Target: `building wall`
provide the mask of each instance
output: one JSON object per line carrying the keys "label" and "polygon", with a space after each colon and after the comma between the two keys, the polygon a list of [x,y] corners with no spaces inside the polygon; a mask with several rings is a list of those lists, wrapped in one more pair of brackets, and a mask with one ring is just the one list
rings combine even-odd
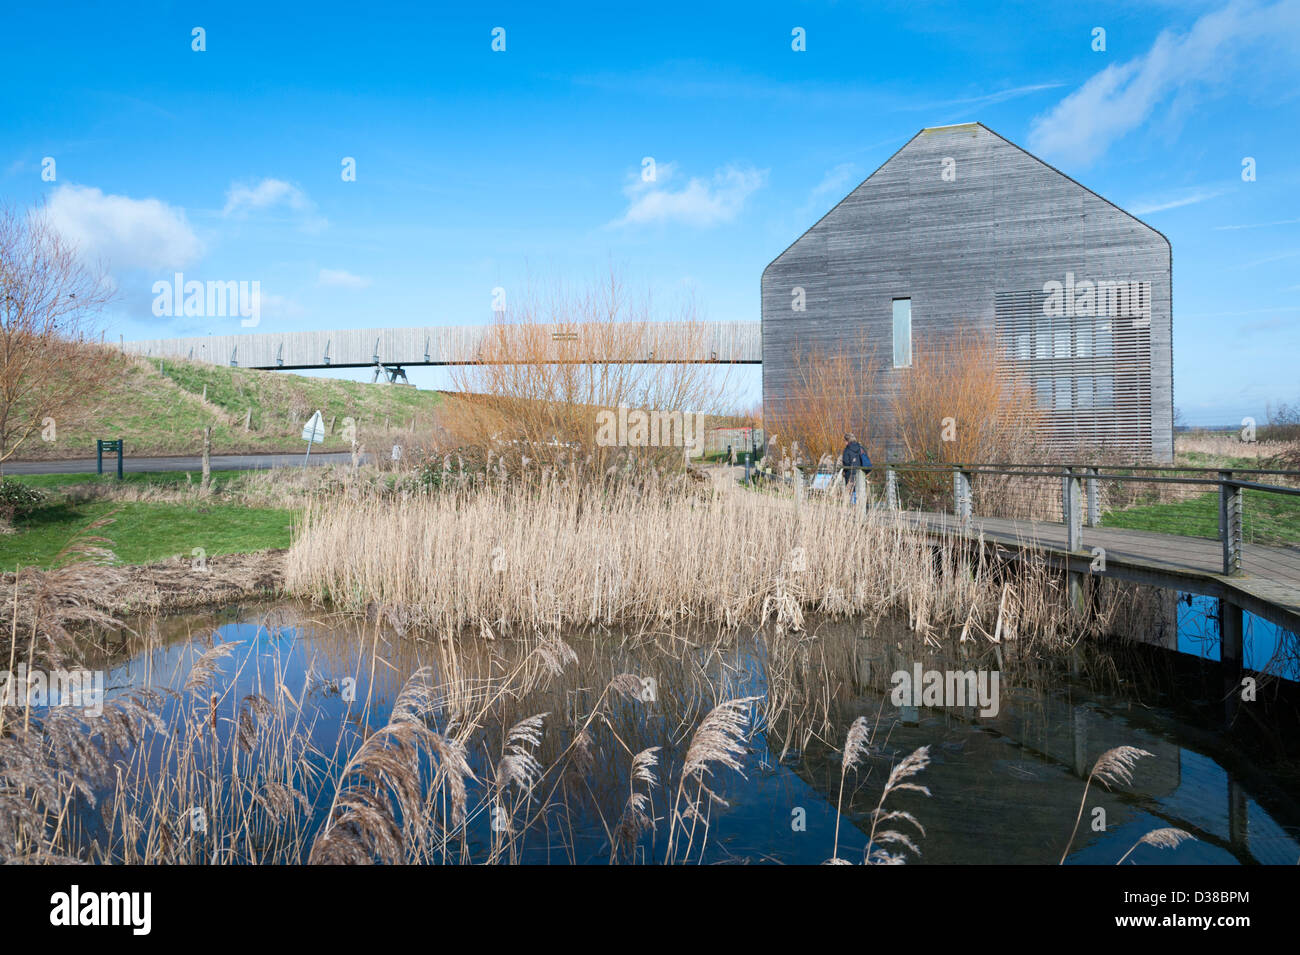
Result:
{"label": "building wall", "polygon": [[[914,350],[959,323],[997,332],[999,301],[1003,310],[1003,343],[1011,347],[1028,327],[1029,358],[1009,361],[1003,372],[1024,378],[1035,373],[1069,381],[1073,372],[1091,378],[1098,368],[1096,356],[1080,359],[1078,342],[1043,357],[1037,317],[1047,282],[1077,280],[1137,283],[1147,294],[1141,328],[1126,318],[1113,324],[1114,342],[1150,365],[1143,377],[1150,396],[1117,413],[1090,408],[1047,412],[1049,443],[1063,447],[1077,438],[1108,444],[1139,458],[1172,459],[1171,251],[1163,236],[981,125],[971,124],[922,131],[767,267],[762,276],[763,397],[766,411],[778,413],[794,387],[795,349],[852,350],[860,360],[875,359],[854,385],[865,407],[883,408],[905,369],[892,369],[892,299],[911,297]],[[805,312],[792,309],[794,288],[803,288]],[[944,179],[945,159],[955,177]],[[867,346],[860,349],[859,332],[865,333]]]}

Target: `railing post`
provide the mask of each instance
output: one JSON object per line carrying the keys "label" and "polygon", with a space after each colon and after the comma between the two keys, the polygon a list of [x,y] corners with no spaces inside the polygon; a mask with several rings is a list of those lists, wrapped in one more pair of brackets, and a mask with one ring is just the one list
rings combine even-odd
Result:
{"label": "railing post", "polygon": [[962,470],[958,467],[954,471],[953,477],[954,485],[954,512],[960,523],[963,532],[969,532],[971,521],[971,489],[969,472]]}
{"label": "railing post", "polygon": [[854,478],[854,488],[855,500],[862,511],[865,512],[869,509],[867,497],[867,480],[865,471],[860,466],[855,469]]}
{"label": "railing post", "polygon": [[1063,487],[1063,518],[1066,530],[1066,549],[1072,553],[1082,549],[1082,516],[1080,480],[1073,468],[1067,467],[1064,474]]}
{"label": "railing post", "polygon": [[[1223,539],[1225,527],[1225,516],[1224,509],[1220,506],[1219,515],[1219,531],[1220,539]],[[1233,471],[1229,470],[1219,470],[1218,475],[1220,481],[1233,478]],[[1220,491],[1222,495],[1222,485]]]}
{"label": "railing post", "polygon": [[[1063,516],[1066,532],[1066,550],[1072,554],[1082,550],[1083,499],[1080,478],[1073,467],[1066,467],[1063,476]],[[1067,600],[1072,613],[1081,616],[1086,610],[1083,583],[1084,573],[1067,568]]]}
{"label": "railing post", "polygon": [[899,510],[899,499],[897,477],[897,471],[891,467],[886,466],[886,505],[889,510],[895,511]]}
{"label": "railing post", "polygon": [[1086,482],[1086,493],[1087,515],[1086,523],[1088,527],[1097,527],[1101,524],[1098,471],[1096,468],[1090,468],[1085,471],[1088,476]]}
{"label": "railing post", "polygon": [[1243,493],[1241,488],[1231,483],[1231,472],[1221,471],[1219,475],[1220,485],[1220,520],[1223,560],[1223,574],[1231,576],[1240,574],[1242,570],[1243,504]]}

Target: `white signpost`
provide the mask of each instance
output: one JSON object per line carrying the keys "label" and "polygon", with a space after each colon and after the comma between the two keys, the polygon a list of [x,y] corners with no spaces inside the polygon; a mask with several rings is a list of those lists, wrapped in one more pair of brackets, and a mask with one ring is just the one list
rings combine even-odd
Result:
{"label": "white signpost", "polygon": [[317,410],[302,430],[302,439],[308,443],[303,465],[305,467],[309,457],[312,444],[323,442],[325,435],[325,428],[321,411]]}

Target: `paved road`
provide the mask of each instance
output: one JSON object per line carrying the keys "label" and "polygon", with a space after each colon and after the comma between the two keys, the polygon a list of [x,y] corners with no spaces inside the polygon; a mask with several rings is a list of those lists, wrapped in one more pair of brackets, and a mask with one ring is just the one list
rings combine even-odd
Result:
{"label": "paved road", "polygon": [[[211,455],[210,462],[213,470],[249,470],[302,465],[304,459],[303,454],[247,454],[243,455]],[[91,473],[96,472],[96,458],[49,461],[21,461],[4,463],[3,470],[5,474],[21,475]],[[127,456],[122,463],[125,472],[178,471],[200,471],[202,466],[200,456],[170,457],[135,457]],[[311,465],[350,463],[350,452],[321,452],[313,451],[308,460]],[[116,456],[105,455],[104,470],[106,474],[116,473]]]}

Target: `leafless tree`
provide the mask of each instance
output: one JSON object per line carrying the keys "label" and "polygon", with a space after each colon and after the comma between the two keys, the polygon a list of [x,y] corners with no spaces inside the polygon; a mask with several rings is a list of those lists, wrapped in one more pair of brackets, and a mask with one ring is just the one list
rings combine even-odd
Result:
{"label": "leafless tree", "polygon": [[40,207],[28,210],[0,204],[0,467],[26,445],[63,427],[101,385],[95,369],[95,351],[91,344],[92,322],[114,295],[101,269],[89,267],[80,257],[76,248],[59,234]]}

